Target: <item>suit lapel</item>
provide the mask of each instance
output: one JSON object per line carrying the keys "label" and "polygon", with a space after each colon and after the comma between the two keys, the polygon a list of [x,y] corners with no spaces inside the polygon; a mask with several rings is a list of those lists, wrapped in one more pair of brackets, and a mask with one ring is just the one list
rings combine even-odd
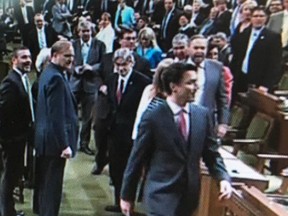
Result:
{"label": "suit lapel", "polygon": [[[94,46],[94,41],[95,40],[91,39],[91,43],[89,49],[87,59],[87,63],[88,63],[90,59],[92,54],[92,49],[93,51],[92,47]],[[95,55],[95,54],[94,53],[94,55]]]}
{"label": "suit lapel", "polygon": [[133,70],[130,76],[128,81],[127,82],[127,86],[126,84],[125,90],[122,95],[122,99],[120,104],[122,104],[124,100],[126,100],[133,91],[134,86],[135,88],[135,82],[134,84],[135,78],[134,80],[135,76],[135,72]]}
{"label": "suit lapel", "polygon": [[76,47],[75,53],[76,52],[75,56],[79,56],[80,58],[79,60],[79,64],[83,64],[83,61],[81,49],[81,41],[80,38],[77,42]]}
{"label": "suit lapel", "polygon": [[[188,138],[189,144],[189,151],[190,149],[194,149],[196,148],[192,145],[195,145],[195,139],[197,132],[197,124],[196,126],[197,119],[197,115],[195,114],[195,110],[193,105],[191,104],[190,103],[189,112],[189,119],[190,123],[189,136],[189,140]],[[193,140],[194,142],[191,141]]]}

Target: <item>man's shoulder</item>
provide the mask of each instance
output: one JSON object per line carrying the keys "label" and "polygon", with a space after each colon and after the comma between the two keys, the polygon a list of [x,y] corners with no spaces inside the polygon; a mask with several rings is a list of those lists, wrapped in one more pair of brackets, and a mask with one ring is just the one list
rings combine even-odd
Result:
{"label": "man's shoulder", "polygon": [[282,11],[275,13],[271,15],[269,19],[271,20],[283,18],[284,12]]}
{"label": "man's shoulder", "polygon": [[205,59],[205,63],[204,61],[205,67],[211,68],[210,67],[214,69],[214,70],[218,69],[216,70],[222,70],[223,66],[223,64],[219,61],[214,60],[210,59]]}
{"label": "man's shoulder", "polygon": [[190,106],[190,107],[192,114],[196,112],[196,113],[200,113],[205,115],[206,113],[208,116],[209,112],[208,108],[198,104],[191,103]]}
{"label": "man's shoulder", "polygon": [[132,73],[134,73],[134,79],[143,83],[143,84],[147,84],[147,85],[151,83],[151,79],[145,75],[135,70],[134,69]]}

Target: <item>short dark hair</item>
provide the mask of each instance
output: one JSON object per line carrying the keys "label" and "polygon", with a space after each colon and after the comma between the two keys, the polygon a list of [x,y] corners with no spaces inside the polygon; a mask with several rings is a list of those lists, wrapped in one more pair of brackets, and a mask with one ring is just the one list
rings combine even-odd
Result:
{"label": "short dark hair", "polygon": [[25,50],[29,50],[29,48],[25,46],[23,46],[18,48],[17,48],[13,50],[12,58],[17,58],[18,56],[19,51]]}
{"label": "short dark hair", "polygon": [[263,11],[267,17],[267,12],[265,7],[261,5],[260,5],[258,6],[257,6],[251,9],[251,14],[252,14],[256,11]]}
{"label": "short dark hair", "polygon": [[164,90],[168,95],[172,95],[172,91],[170,87],[170,83],[178,84],[182,81],[183,77],[183,74],[191,70],[197,72],[197,67],[191,64],[181,63],[174,63],[172,64],[166,68],[164,70],[161,76],[161,79]]}
{"label": "short dark hair", "polygon": [[135,32],[137,34],[136,30],[127,26],[123,25],[121,27],[120,25],[121,32],[119,34],[120,39],[123,39],[124,35],[124,34],[128,33],[132,33]]}

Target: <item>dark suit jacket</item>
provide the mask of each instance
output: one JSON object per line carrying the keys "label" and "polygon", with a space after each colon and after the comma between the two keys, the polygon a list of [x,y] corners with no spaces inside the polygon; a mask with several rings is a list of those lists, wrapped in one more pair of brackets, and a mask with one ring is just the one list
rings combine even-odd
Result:
{"label": "dark suit jacket", "polygon": [[[15,17],[17,21],[19,29],[21,30],[19,31],[26,30],[27,32],[27,29],[23,29],[23,28],[25,24],[21,9],[21,8],[22,7],[18,6],[13,10],[15,10],[14,15],[15,13]],[[26,6],[27,15],[28,21],[31,26],[34,24],[34,11],[32,7],[30,6]]]}
{"label": "dark suit jacket", "polygon": [[138,136],[134,143],[124,175],[121,195],[121,199],[133,201],[134,200],[140,174],[144,163],[149,162],[144,195],[148,215],[175,215],[188,216],[195,210],[199,202],[200,182],[200,169],[199,162],[202,157],[209,170],[211,175],[215,177],[219,180],[225,179],[230,180],[221,157],[218,152],[218,148],[211,125],[209,113],[206,109],[200,106],[190,105],[190,130],[189,137],[187,142],[182,138],[176,126],[173,113],[165,100],[164,102],[146,111],[143,116],[140,124]]}
{"label": "dark suit jacket", "polygon": [[95,21],[100,19],[102,14],[102,13],[106,12],[110,13],[111,17],[111,23],[114,23],[115,18],[115,14],[117,9],[118,2],[116,1],[108,0],[107,9],[107,11],[103,11],[101,7],[101,4],[102,0],[90,0],[88,4],[87,5],[87,9],[91,10],[92,8],[93,13],[93,17]]}
{"label": "dark suit jacket", "polygon": [[[70,85],[73,92],[78,92],[83,91],[86,93],[95,93],[99,86],[99,72],[98,72],[100,65],[100,63],[106,51],[106,48],[104,43],[100,41],[93,37],[90,47],[87,59],[87,64],[91,65],[92,67],[92,71],[87,71],[83,73],[85,74],[76,74],[76,72],[73,72],[73,75],[70,80]],[[78,39],[73,42],[73,44],[75,55],[75,66],[79,66],[83,65],[83,60],[81,52],[82,47],[81,46],[81,41],[82,40]]]}
{"label": "dark suit jacket", "polygon": [[179,17],[182,11],[176,8],[172,11],[172,13],[168,22],[166,30],[166,38],[162,38],[162,35],[161,35],[164,29],[163,21],[165,18],[165,16],[163,16],[163,18],[161,22],[160,37],[161,37],[160,39],[165,42],[166,46],[170,49],[172,46],[172,41],[173,37],[177,34],[180,26],[179,25]]}
{"label": "dark suit jacket", "polygon": [[70,146],[74,155],[76,151],[77,147],[78,130],[77,109],[76,101],[71,91],[68,83],[64,76],[62,68],[54,64],[50,63],[43,72],[40,77],[37,105],[36,116],[35,139],[36,156],[46,156],[59,157],[64,149]]}
{"label": "dark suit jacket", "polygon": [[0,138],[5,140],[24,138],[27,136],[31,127],[31,112],[30,108],[28,95],[25,89],[21,78],[19,74],[12,69],[6,77],[5,77],[0,86]]}
{"label": "dark suit jacket", "polygon": [[227,10],[224,12],[216,18],[215,22],[214,26],[215,25],[216,32],[224,32],[228,37],[230,34],[230,29],[229,29],[231,17],[232,13],[228,10]]}
{"label": "dark suit jacket", "polygon": [[[255,42],[252,49],[250,53],[248,71],[248,84],[254,84],[257,86],[264,86],[270,89],[278,82],[281,76],[281,69],[282,49],[281,38],[280,34],[276,33],[264,28]],[[242,33],[232,38],[231,45],[233,54],[233,58],[231,64],[231,69],[235,77],[235,83],[239,73],[242,73],[241,69],[243,61],[244,60],[251,32],[251,28],[246,28]]]}
{"label": "dark suit jacket", "polygon": [[[40,51],[39,43],[38,39],[38,35],[36,27],[34,27],[29,33],[29,42],[28,46],[31,53],[33,62],[35,62],[36,58]],[[53,29],[49,24],[47,27],[46,25],[44,29],[47,46],[47,47],[51,47],[53,44],[53,43],[57,41],[57,36]]]}
{"label": "dark suit jacket", "polygon": [[114,73],[110,78],[107,83],[108,89],[108,99],[111,109],[110,108],[109,119],[111,132],[113,132],[113,128],[117,125],[122,127],[124,132],[121,136],[126,140],[131,140],[132,135],[132,131],[139,103],[144,89],[151,81],[144,75],[138,72],[133,71],[129,79],[121,100],[120,104],[117,103],[116,94],[118,83],[118,79],[119,75]]}

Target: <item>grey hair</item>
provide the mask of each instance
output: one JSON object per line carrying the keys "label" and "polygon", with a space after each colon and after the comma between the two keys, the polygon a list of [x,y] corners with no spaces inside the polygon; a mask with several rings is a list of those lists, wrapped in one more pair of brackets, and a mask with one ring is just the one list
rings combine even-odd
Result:
{"label": "grey hair", "polygon": [[90,21],[85,20],[81,21],[78,25],[78,30],[83,29],[91,29],[92,31],[92,23]]}
{"label": "grey hair", "polygon": [[191,45],[190,44],[190,40],[188,36],[185,34],[180,33],[176,34],[173,38],[172,43],[172,45],[177,45],[181,44],[181,45],[183,44],[187,46]]}
{"label": "grey hair", "polygon": [[129,50],[131,49],[128,48],[121,48],[117,50],[116,50],[113,57],[113,62],[115,62],[118,58],[122,58],[125,62],[128,61],[132,62],[134,65],[135,61],[134,56],[133,57],[133,52]]}
{"label": "grey hair", "polygon": [[219,32],[215,34],[214,37],[217,38],[222,39],[220,40],[228,41],[228,39],[225,33],[221,32]]}

